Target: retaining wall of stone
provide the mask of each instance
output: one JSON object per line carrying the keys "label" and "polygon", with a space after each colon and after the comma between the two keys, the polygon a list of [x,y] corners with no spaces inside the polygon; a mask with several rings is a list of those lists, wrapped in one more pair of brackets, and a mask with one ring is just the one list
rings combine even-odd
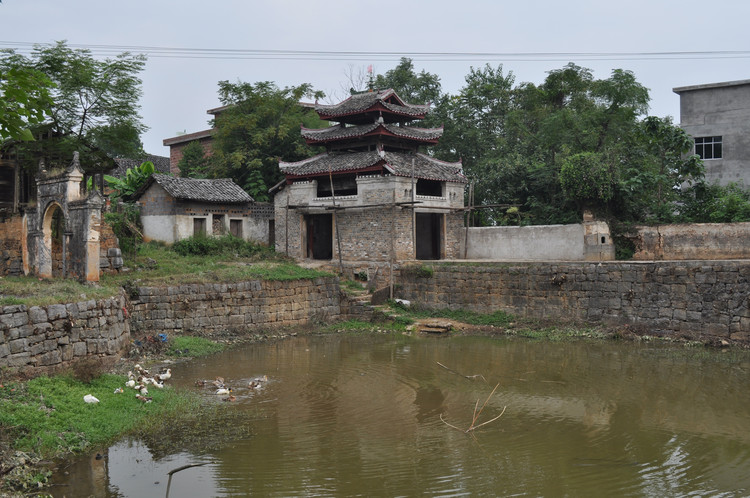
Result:
{"label": "retaining wall of stone", "polygon": [[683,337],[699,340],[714,339],[750,340],[750,261],[683,261],[679,262],[639,262],[495,264],[438,264],[421,266],[432,268],[433,276],[422,276],[425,272],[403,270],[399,275],[396,296],[432,308],[466,309],[485,313],[501,310],[520,316],[547,319],[635,325],[652,335]]}
{"label": "retaining wall of stone", "polygon": [[19,372],[34,375],[51,372],[70,366],[73,361],[89,356],[95,356],[109,361],[119,357],[130,342],[130,328],[127,319],[125,294],[119,296],[100,300],[91,300],[74,303],[43,306],[10,305],[0,307],[0,368],[7,367]]}
{"label": "retaining wall of stone", "polygon": [[134,334],[177,333],[186,333],[198,331],[208,334],[225,330],[261,329],[282,326],[297,326],[311,323],[334,321],[352,313],[356,315],[355,305],[343,302],[337,277],[322,277],[311,280],[275,281],[257,280],[233,283],[215,283],[191,284],[169,287],[139,287],[131,293],[131,325]]}

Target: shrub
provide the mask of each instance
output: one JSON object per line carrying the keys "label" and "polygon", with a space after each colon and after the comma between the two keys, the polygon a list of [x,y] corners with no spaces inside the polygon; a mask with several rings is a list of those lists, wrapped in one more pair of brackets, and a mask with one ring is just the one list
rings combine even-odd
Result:
{"label": "shrub", "polygon": [[412,266],[407,266],[403,267],[401,271],[403,276],[409,276],[417,278],[429,278],[433,277],[434,273],[433,268],[428,266],[422,265],[414,265]]}
{"label": "shrub", "polygon": [[142,228],[139,209],[132,204],[123,203],[119,203],[115,212],[105,213],[104,219],[112,228],[119,241],[120,248],[123,254],[127,254],[134,255],[138,246],[142,241]]}
{"label": "shrub", "polygon": [[275,252],[268,247],[241,239],[232,235],[226,235],[218,237],[211,237],[203,235],[199,235],[178,241],[172,246],[172,250],[183,256],[194,255],[203,256],[214,255],[218,255],[234,257],[251,257],[261,255],[270,255]]}

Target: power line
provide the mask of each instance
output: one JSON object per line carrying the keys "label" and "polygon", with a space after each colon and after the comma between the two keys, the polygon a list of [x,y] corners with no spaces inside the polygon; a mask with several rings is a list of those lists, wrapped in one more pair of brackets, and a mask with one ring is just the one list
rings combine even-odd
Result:
{"label": "power line", "polygon": [[[251,60],[298,60],[388,61],[405,57],[421,61],[449,62],[466,61],[519,61],[523,62],[573,60],[679,60],[724,59],[750,58],[750,51],[738,50],[703,51],[615,52],[410,52],[374,51],[327,51],[305,50],[196,48],[129,45],[71,44],[66,44],[69,48],[89,50],[93,55],[112,56],[125,52],[138,53],[154,58],[190,59]],[[31,53],[35,46],[49,46],[53,45],[28,42],[0,41],[0,47],[15,50],[21,53]]]}

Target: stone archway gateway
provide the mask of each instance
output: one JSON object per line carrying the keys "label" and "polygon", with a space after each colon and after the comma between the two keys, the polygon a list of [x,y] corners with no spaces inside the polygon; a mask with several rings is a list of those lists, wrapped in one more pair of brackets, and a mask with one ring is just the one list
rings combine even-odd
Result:
{"label": "stone archway gateway", "polygon": [[48,278],[53,277],[64,277],[66,274],[66,263],[69,259],[65,237],[65,226],[66,222],[62,208],[58,202],[52,202],[47,208],[42,219],[42,245],[39,252],[40,257],[37,263],[38,273],[40,276]]}
{"label": "stone archway gateway", "polygon": [[25,217],[27,230],[25,255],[28,259],[28,268],[39,276],[47,278],[60,276],[76,278],[82,281],[99,281],[100,229],[104,198],[96,189],[86,195],[82,189],[83,173],[80,166],[78,153],[75,153],[72,163],[65,171],[57,175],[47,173],[42,163],[37,180],[37,206],[26,210]]}

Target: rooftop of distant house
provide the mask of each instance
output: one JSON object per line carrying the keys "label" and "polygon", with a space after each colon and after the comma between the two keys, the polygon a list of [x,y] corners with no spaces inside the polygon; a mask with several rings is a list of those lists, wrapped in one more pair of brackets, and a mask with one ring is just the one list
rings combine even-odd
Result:
{"label": "rooftop of distant house", "polygon": [[750,79],[745,79],[743,80],[739,80],[724,82],[712,83],[678,87],[673,88],[673,92],[678,94],[691,91],[704,90],[737,86],[750,85]]}
{"label": "rooftop of distant house", "polygon": [[137,200],[154,182],[158,183],[167,193],[176,199],[203,202],[233,204],[240,204],[253,202],[252,197],[230,179],[203,179],[181,178],[155,173],[149,179],[132,197]]}

